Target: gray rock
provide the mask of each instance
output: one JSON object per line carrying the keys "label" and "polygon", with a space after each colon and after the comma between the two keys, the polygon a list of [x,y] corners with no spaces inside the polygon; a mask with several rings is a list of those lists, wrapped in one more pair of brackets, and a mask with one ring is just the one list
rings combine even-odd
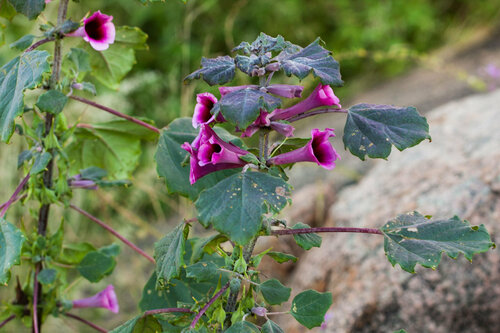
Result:
{"label": "gray rock", "polygon": [[[392,269],[383,252],[383,238],[377,235],[357,234],[324,234],[323,247],[311,250],[299,260],[299,264],[288,284],[296,293],[309,288],[333,292],[334,304],[330,310],[333,315],[326,332],[392,332],[404,327],[409,333],[500,332],[500,256],[498,250],[476,255],[471,264],[461,255],[456,261],[445,256],[436,271],[419,267],[416,274],[410,274],[397,267]],[[432,142],[423,142],[418,146],[402,152],[393,151],[388,161],[378,161],[359,184],[346,188],[338,194],[338,200],[329,211],[329,226],[379,227],[398,214],[415,210],[436,217],[449,217],[456,215],[469,220],[473,224],[484,224],[497,240],[500,232],[500,90],[488,94],[477,95],[450,103],[436,109],[428,114],[432,138]],[[282,324],[286,332],[305,332],[304,328],[284,317]]]}

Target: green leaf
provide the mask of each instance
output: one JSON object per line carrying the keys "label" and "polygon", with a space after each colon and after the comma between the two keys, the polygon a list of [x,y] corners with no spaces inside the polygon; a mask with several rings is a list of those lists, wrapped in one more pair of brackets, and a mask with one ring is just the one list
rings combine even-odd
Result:
{"label": "green leaf", "polygon": [[88,52],[83,49],[79,48],[71,48],[64,58],[62,68],[65,73],[71,74],[72,72],[78,76],[78,74],[89,72],[91,69],[90,60],[90,56]]}
{"label": "green leaf", "polygon": [[142,316],[143,315],[139,315],[129,320],[123,324],[108,332],[111,333],[132,333],[134,332],[134,328],[136,324]]}
{"label": "green leaf", "polygon": [[0,133],[2,141],[7,142],[13,134],[15,122],[15,118],[23,113],[24,105],[24,90],[34,88],[41,83],[43,74],[49,71],[50,67],[47,61],[49,54],[45,51],[36,51],[36,50],[20,55],[5,65],[0,70]]}
{"label": "green leaf", "polygon": [[283,179],[259,172],[248,171],[230,176],[216,185],[202,192],[195,204],[198,211],[198,220],[205,226],[211,224],[218,231],[226,234],[233,241],[239,244],[244,244],[251,240],[261,229],[263,214],[271,212],[277,213],[288,203],[289,186]]}
{"label": "green leaf", "polygon": [[107,246],[101,247],[98,251],[101,253],[113,258],[119,255],[119,254],[121,250],[120,246],[117,244],[114,243]]}
{"label": "green leaf", "polygon": [[191,261],[191,263],[194,263],[201,259],[205,253],[212,254],[216,251],[217,246],[224,242],[228,240],[226,236],[220,234],[216,234],[205,238],[197,239],[191,239],[193,246]]}
{"label": "green leaf", "polygon": [[19,154],[18,159],[17,168],[19,169],[24,163],[25,162],[31,160],[33,156],[32,152],[29,150],[24,150]]}
{"label": "green leaf", "polygon": [[345,147],[354,155],[364,160],[366,155],[371,158],[387,158],[391,151],[391,145],[394,145],[400,151],[416,145],[425,139],[431,139],[429,132],[429,127],[425,117],[422,117],[414,107],[397,107],[385,105],[359,104],[349,108],[344,131],[343,139]]}
{"label": "green leaf", "polygon": [[315,41],[297,53],[287,54],[281,57],[281,66],[287,76],[293,75],[302,80],[312,72],[315,77],[319,77],[322,83],[335,86],[342,86],[343,84],[340,73],[339,64],[331,55],[329,51],[320,46],[320,40],[318,37]]}
{"label": "green leaf", "polygon": [[203,57],[201,61],[202,68],[197,70],[191,74],[187,76],[184,80],[186,83],[194,79],[198,79],[201,77],[210,85],[220,85],[224,84],[233,80],[235,73],[235,65],[234,61],[231,57],[227,56],[220,56],[216,58],[207,58]]}
{"label": "green leaf", "polygon": [[6,18],[6,19],[10,20],[16,15],[16,11],[12,5],[7,1],[9,0],[0,0],[0,17]]}
{"label": "green leaf", "polygon": [[159,241],[155,243],[154,255],[156,262],[156,270],[158,278],[158,283],[168,283],[171,279],[179,276],[181,267],[184,266],[184,255],[185,245],[189,232],[189,226],[182,221],[178,226]]}
{"label": "green leaf", "polygon": [[284,253],[271,251],[267,253],[265,253],[269,256],[274,260],[279,263],[284,263],[290,261],[295,262],[299,259],[298,258],[292,255]]}
{"label": "green leaf", "polygon": [[[294,234],[293,236],[296,243],[301,247],[306,250],[310,250],[313,247],[320,247],[322,243],[322,237],[315,233],[309,233],[307,234]],[[300,222],[296,224],[290,229],[299,229],[310,228],[310,226],[306,224]]]}
{"label": "green leaf", "polygon": [[57,272],[55,269],[42,269],[38,275],[38,280],[41,284],[46,285],[50,284],[54,282],[56,278]]}
{"label": "green leaf", "polygon": [[13,225],[7,222],[4,218],[0,217],[0,284],[7,285],[10,279],[10,270],[13,265],[19,265],[20,263],[22,246],[25,240],[25,237],[22,232]]}
{"label": "green leaf", "polygon": [[218,270],[218,266],[212,262],[200,262],[186,267],[186,276],[189,278],[193,278],[199,282],[212,280],[220,275],[222,273]]}
{"label": "green leaf", "polygon": [[481,253],[495,247],[484,225],[476,226],[471,226],[467,220],[461,220],[456,216],[449,219],[429,219],[417,212],[403,214],[390,221],[380,229],[384,234],[384,247],[387,258],[394,267],[398,263],[403,270],[414,274],[416,263],[425,267],[434,269],[439,265],[443,251],[451,258],[456,259],[461,252],[470,262],[474,254]]}
{"label": "green leaf", "polygon": [[116,265],[116,261],[111,257],[98,251],[94,251],[87,254],[78,265],[77,268],[81,275],[89,281],[94,283],[99,281],[103,278],[111,273]]}
{"label": "green leaf", "polygon": [[[235,57],[235,64],[240,70],[248,75],[253,76],[252,74],[253,70],[262,66],[263,65],[265,65],[260,57],[257,56],[252,54],[253,55],[248,56],[244,56],[238,55]],[[269,61],[267,58],[267,62]]]}
{"label": "green leaf", "polygon": [[10,44],[10,48],[16,49],[20,51],[22,51],[28,48],[32,44],[35,37],[34,35],[29,34],[22,37],[16,41]]}
{"label": "green leaf", "polygon": [[[198,134],[199,130],[193,128],[191,118],[178,118],[171,123],[162,131],[155,156],[159,176],[164,178],[169,193],[177,193],[194,201],[199,195],[202,190],[213,186],[223,179],[232,174],[236,173],[238,169],[234,170],[223,170],[212,173],[200,179],[193,185],[190,184],[189,179],[190,165],[182,165],[189,154],[181,148],[181,144],[187,142],[191,144]],[[224,138],[224,140],[233,142],[237,145],[241,145],[241,140],[231,135],[226,131],[219,127],[213,128],[219,136]]]}
{"label": "green leaf", "polygon": [[135,324],[132,333],[156,333],[163,332],[162,326],[161,325],[157,319],[153,316],[147,316],[140,318]]}
{"label": "green leaf", "polygon": [[260,290],[266,302],[271,305],[279,305],[284,302],[288,301],[291,293],[291,288],[286,287],[280,283],[277,279],[270,279],[260,284]]}
{"label": "green leaf", "polygon": [[148,36],[147,34],[137,27],[121,26],[116,28],[115,42],[119,43],[137,50],[147,50],[148,46],[146,43]]}
{"label": "green leaf", "polygon": [[284,333],[284,332],[276,323],[271,320],[267,320],[267,321],[262,327],[262,333]]}
{"label": "green leaf", "polygon": [[40,96],[39,97],[37,102],[35,105],[43,112],[47,112],[56,115],[60,113],[64,108],[69,98],[58,90],[50,90]]}
{"label": "green leaf", "polygon": [[34,163],[30,171],[31,175],[35,175],[45,170],[48,164],[52,158],[52,155],[48,152],[44,152],[40,154],[36,154],[35,162]]}
{"label": "green leaf", "polygon": [[399,330],[392,333],[407,333],[407,331],[403,329],[401,329]]}
{"label": "green leaf", "polygon": [[62,263],[70,265],[74,265],[80,263],[82,260],[88,253],[96,250],[92,244],[85,242],[79,243],[72,243],[63,245],[62,250],[59,256],[58,261]]}
{"label": "green leaf", "polygon": [[[285,49],[289,48],[293,48],[293,47],[297,48],[299,47],[287,41],[280,35],[276,37],[272,37],[266,34],[261,32],[258,38],[251,44],[250,51],[256,54],[264,54],[268,52],[279,52]],[[238,50],[238,48],[235,49]]]}
{"label": "green leaf", "polygon": [[332,293],[322,293],[312,290],[307,290],[300,293],[293,299],[290,314],[302,325],[310,329],[321,326],[325,315],[332,303]]}
{"label": "green leaf", "polygon": [[261,109],[272,111],[280,106],[282,101],[278,98],[256,89],[247,88],[231,92],[222,97],[218,104],[225,119],[235,125],[242,130],[246,129],[251,124],[255,121],[260,114]]}
{"label": "green leaf", "polygon": [[257,326],[249,322],[245,321],[241,321],[236,323],[226,330],[225,329],[224,333],[260,333],[260,331]]}
{"label": "green leaf", "polygon": [[31,20],[35,19],[45,8],[45,0],[9,0],[9,1],[18,13],[21,13],[28,17]]}
{"label": "green leaf", "polygon": [[119,119],[105,123],[93,124],[91,128],[77,128],[75,131],[75,139],[65,150],[71,162],[71,172],[77,174],[79,170],[94,166],[107,170],[110,179],[128,179],[137,166],[142,152],[141,145],[141,141],[146,140],[150,140],[156,137],[155,133],[141,126],[126,120]]}
{"label": "green leaf", "polygon": [[91,46],[87,45],[85,47],[90,56],[90,64],[92,69],[91,74],[93,76],[104,85],[112,89],[117,89],[121,80],[132,68],[136,62],[134,50],[123,45],[114,45],[104,51],[94,51]]}

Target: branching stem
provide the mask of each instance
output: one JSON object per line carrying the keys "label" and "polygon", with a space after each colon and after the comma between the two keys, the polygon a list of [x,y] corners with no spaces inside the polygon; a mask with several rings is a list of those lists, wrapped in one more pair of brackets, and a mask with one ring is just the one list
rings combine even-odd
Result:
{"label": "branching stem", "polygon": [[0,328],[1,328],[16,317],[15,315],[12,315],[10,316],[0,323]]}
{"label": "branching stem", "polygon": [[8,201],[1,205],[0,218],[3,218],[9,208],[14,202],[20,198],[19,193],[21,192],[28,181],[30,177],[30,176],[29,172],[23,179],[17,187],[12,195],[8,200]]}
{"label": "branching stem", "polygon": [[231,282],[227,282],[209,301],[200,311],[195,317],[190,325],[190,328],[195,328],[196,325],[199,320],[212,304],[229,288]]}
{"label": "branching stem", "polygon": [[55,38],[53,37],[50,37],[42,39],[37,42],[33,44],[24,51],[24,53],[27,53],[48,42],[55,40]]}
{"label": "branching stem", "polygon": [[284,235],[303,234],[314,233],[337,232],[341,232],[360,233],[373,234],[377,234],[384,235],[379,229],[373,228],[365,228],[343,227],[317,227],[315,228],[293,229],[272,230],[271,235]]}

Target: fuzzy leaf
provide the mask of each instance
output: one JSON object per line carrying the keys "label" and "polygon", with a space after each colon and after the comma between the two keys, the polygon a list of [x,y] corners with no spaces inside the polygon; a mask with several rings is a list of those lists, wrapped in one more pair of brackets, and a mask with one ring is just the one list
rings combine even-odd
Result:
{"label": "fuzzy leaf", "polygon": [[48,164],[52,158],[52,155],[48,152],[42,152],[44,153],[39,153],[35,155],[35,161],[30,171],[31,175],[34,175],[39,173],[45,170]]}
{"label": "fuzzy leaf", "polygon": [[54,282],[57,274],[57,271],[54,269],[42,269],[38,275],[38,280],[41,284],[45,285],[50,284]]}
{"label": "fuzzy leaf", "polygon": [[471,226],[467,220],[461,220],[456,216],[449,219],[429,219],[417,212],[403,214],[390,221],[380,229],[385,234],[384,247],[387,258],[394,267],[398,263],[403,270],[414,274],[416,263],[425,267],[434,269],[439,265],[443,251],[451,258],[456,259],[461,252],[470,262],[474,254],[481,253],[495,247],[484,225],[476,226]]}
{"label": "fuzzy leaf", "polygon": [[9,0],[9,1],[18,13],[21,13],[28,17],[31,20],[35,19],[45,8],[45,0]]}
{"label": "fuzzy leaf", "polygon": [[271,320],[267,320],[267,321],[262,327],[262,333],[284,333],[284,332],[276,323]]}
{"label": "fuzzy leaf", "polygon": [[155,243],[155,249],[154,254],[156,262],[156,270],[158,278],[158,283],[162,284],[167,283],[172,279],[179,276],[181,267],[184,266],[184,253],[186,240],[189,232],[189,226],[183,222],[159,241]]}
{"label": "fuzzy leaf", "polygon": [[148,46],[146,43],[148,36],[147,34],[137,27],[121,26],[116,28],[115,42],[126,45],[127,46],[133,48],[137,50],[147,50]]}
{"label": "fuzzy leaf", "polygon": [[32,44],[35,37],[34,35],[29,34],[22,37],[9,45],[11,49],[12,48],[17,49],[17,50],[22,51],[28,48]]}
{"label": "fuzzy leaf", "polygon": [[260,333],[260,331],[257,326],[249,322],[245,321],[241,321],[236,323],[226,330],[225,329],[224,333]]}
{"label": "fuzzy leaf", "polygon": [[77,269],[83,277],[89,281],[94,283],[99,281],[106,276],[110,275],[116,265],[115,259],[105,254],[98,251],[94,251],[88,253],[77,266]]}
{"label": "fuzzy leaf", "polygon": [[431,139],[429,132],[429,127],[425,117],[422,117],[414,107],[397,107],[385,105],[360,104],[350,107],[344,130],[343,140],[345,146],[354,155],[364,160],[367,154],[369,158],[387,158],[391,151],[392,144],[400,151],[416,145],[425,139]]}
{"label": "fuzzy leaf", "polygon": [[4,218],[0,217],[0,284],[7,285],[10,279],[10,270],[13,265],[19,265],[20,263],[22,246],[25,240],[23,233],[13,225],[7,222]]}
{"label": "fuzzy leaf", "polygon": [[212,225],[218,231],[227,235],[233,241],[239,244],[245,244],[260,231],[262,223],[262,215],[269,212],[277,213],[288,203],[289,186],[283,179],[263,173],[250,171],[248,172],[235,174],[223,180],[214,186],[202,192],[195,204],[198,211],[198,220],[205,226]]}
{"label": "fuzzy leaf", "polygon": [[136,62],[134,50],[123,45],[113,45],[108,49],[104,51],[94,51],[90,45],[86,45],[85,48],[90,56],[90,64],[92,69],[91,74],[93,76],[100,82],[111,89],[117,89],[121,80],[132,68]]}
{"label": "fuzzy leaf", "polygon": [[36,51],[36,50],[20,55],[5,65],[0,70],[0,135],[2,141],[8,142],[13,133],[15,125],[15,118],[23,113],[24,105],[24,91],[27,89],[33,89],[41,83],[43,74],[49,71],[50,67],[47,61],[49,54],[45,51]]}
{"label": "fuzzy leaf", "polygon": [[[306,250],[310,250],[313,247],[320,247],[322,243],[322,237],[315,233],[310,233],[308,234],[294,234],[293,236],[296,243],[301,247]],[[310,226],[306,224],[300,222],[296,224],[290,229],[299,229],[310,228]]]}
{"label": "fuzzy leaf", "polygon": [[132,333],[155,333],[162,332],[163,330],[161,325],[157,319],[153,316],[146,316],[139,319],[138,320],[135,324]]}
{"label": "fuzzy leaf", "polygon": [[321,326],[321,325],[324,320],[324,316],[328,310],[332,303],[332,293],[322,293],[312,290],[307,290],[300,293],[293,298],[290,314],[302,325],[310,329]]}
{"label": "fuzzy leaf", "polygon": [[218,271],[218,266],[212,262],[200,262],[186,267],[186,276],[189,278],[193,278],[199,282],[212,280],[217,277],[223,272]]}
{"label": "fuzzy leaf", "polygon": [[57,90],[49,90],[38,98],[36,105],[42,112],[47,112],[56,115],[60,113],[64,108],[67,102],[68,98],[66,95]]}
{"label": "fuzzy leaf", "polygon": [[202,67],[189,75],[184,79],[185,84],[186,83],[195,79],[203,78],[209,85],[220,85],[224,84],[233,80],[235,73],[235,65],[234,61],[231,57],[227,56],[220,56],[216,58],[204,58],[203,56],[201,63]]}
{"label": "fuzzy leaf", "polygon": [[284,302],[288,301],[291,292],[291,288],[286,287],[280,283],[277,279],[270,279],[260,284],[260,290],[266,302],[271,305],[279,305]]}

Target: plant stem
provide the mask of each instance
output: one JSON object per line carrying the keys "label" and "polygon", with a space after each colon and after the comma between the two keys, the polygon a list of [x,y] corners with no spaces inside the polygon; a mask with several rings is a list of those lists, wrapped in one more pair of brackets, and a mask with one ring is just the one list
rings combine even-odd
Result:
{"label": "plant stem", "polygon": [[222,272],[224,272],[232,274],[238,276],[240,279],[245,281],[256,286],[260,286],[261,285],[255,282],[249,279],[245,278],[245,276],[241,274],[240,273],[225,269],[219,268],[218,270]]}
{"label": "plant stem", "polygon": [[324,108],[322,109],[315,110],[305,113],[299,114],[288,119],[286,120],[289,122],[293,122],[312,116],[320,114],[329,113],[348,113],[348,110],[342,109],[328,108]]}
{"label": "plant stem", "polygon": [[12,195],[8,200],[8,201],[1,205],[0,218],[4,217],[9,207],[19,198],[18,196],[21,191],[28,181],[30,177],[30,176],[29,172],[23,179],[17,187]]}
{"label": "plant stem", "polygon": [[272,230],[271,235],[283,235],[304,234],[313,233],[336,232],[341,232],[360,233],[373,234],[377,234],[384,235],[379,229],[373,228],[364,228],[342,227],[317,227],[315,228],[293,229]]}
{"label": "plant stem", "polygon": [[167,313],[192,313],[192,311],[190,309],[186,308],[164,308],[162,309],[156,309],[145,311],[142,316],[143,317],[156,314]]}
{"label": "plant stem", "polygon": [[202,316],[215,301],[218,298],[229,288],[231,282],[227,282],[209,301],[200,311],[195,317],[190,325],[190,328],[195,328],[196,325],[199,320]]}
{"label": "plant stem", "polygon": [[83,318],[78,316],[71,313],[64,313],[64,315],[70,318],[74,319],[83,323],[91,327],[97,331],[101,332],[106,333],[109,331],[105,329]]}
{"label": "plant stem", "polygon": [[16,317],[15,315],[12,315],[10,316],[0,323],[0,328],[1,328]]}
{"label": "plant stem", "polygon": [[40,318],[38,315],[38,303],[39,289],[41,288],[41,284],[37,282],[37,276],[39,272],[40,266],[41,265],[37,265],[35,268],[34,276],[34,280],[33,301],[33,327],[34,333],[38,333],[41,329],[41,323],[39,323]]}
{"label": "plant stem", "polygon": [[75,96],[71,95],[70,98],[75,100],[102,110],[132,122],[137,124],[157,133],[160,133],[160,130],[154,126],[145,122],[128,115],[127,115],[115,110],[108,107],[92,101],[78,96]]}
{"label": "plant stem", "polygon": [[124,237],[111,227],[96,217],[87,212],[80,208],[70,203],[69,207],[78,212],[99,225],[108,231],[128,246],[154,264],[156,263],[154,258],[149,255]]}
{"label": "plant stem", "polygon": [[48,38],[45,38],[40,40],[29,47],[23,52],[26,53],[27,53],[46,43],[54,40],[53,36]]}

